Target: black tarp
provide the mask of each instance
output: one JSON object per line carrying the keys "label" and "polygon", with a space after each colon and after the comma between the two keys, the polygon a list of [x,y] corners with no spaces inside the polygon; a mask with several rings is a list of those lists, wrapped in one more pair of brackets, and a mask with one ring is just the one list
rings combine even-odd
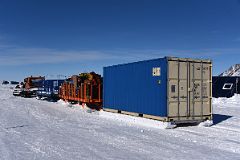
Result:
{"label": "black tarp", "polygon": [[220,97],[228,97],[226,98],[232,97],[235,93],[239,94],[240,92],[240,77],[236,77],[220,76],[213,76],[213,97],[217,98]]}

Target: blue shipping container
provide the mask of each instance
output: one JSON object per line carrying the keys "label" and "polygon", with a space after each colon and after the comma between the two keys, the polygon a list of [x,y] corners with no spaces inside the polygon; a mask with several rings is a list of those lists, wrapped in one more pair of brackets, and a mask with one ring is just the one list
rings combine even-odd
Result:
{"label": "blue shipping container", "polygon": [[37,92],[37,96],[42,97],[57,98],[58,96],[58,94],[59,88],[64,81],[65,80],[60,80],[56,79],[52,80],[52,79],[50,80],[43,80],[41,84],[41,87],[39,87]]}
{"label": "blue shipping container", "polygon": [[137,62],[104,67],[103,76],[104,74],[103,86],[104,102],[103,106],[104,110],[109,111],[113,110],[118,112],[137,113],[141,116],[165,121],[186,122],[201,121],[212,118],[211,91],[211,86],[212,66],[210,60],[204,60],[176,58],[166,57],[162,58]]}

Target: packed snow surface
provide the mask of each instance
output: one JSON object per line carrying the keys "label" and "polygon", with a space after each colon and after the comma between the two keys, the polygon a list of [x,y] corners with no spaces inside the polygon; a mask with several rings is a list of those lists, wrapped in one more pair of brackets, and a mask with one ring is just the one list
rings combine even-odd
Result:
{"label": "packed snow surface", "polygon": [[102,111],[98,112],[93,112],[78,105],[69,105],[62,101],[54,103],[33,99],[28,99],[12,96],[12,90],[7,86],[0,86],[0,160],[32,160],[36,159],[43,160],[45,159],[54,160],[100,159],[127,159],[131,160],[148,159],[182,159],[186,160],[199,159],[214,159],[218,160],[223,159],[240,159],[240,96],[237,95],[229,99],[224,98],[214,99],[214,125],[210,127],[190,126],[184,126],[173,129],[162,129],[162,123],[157,121],[106,112]]}

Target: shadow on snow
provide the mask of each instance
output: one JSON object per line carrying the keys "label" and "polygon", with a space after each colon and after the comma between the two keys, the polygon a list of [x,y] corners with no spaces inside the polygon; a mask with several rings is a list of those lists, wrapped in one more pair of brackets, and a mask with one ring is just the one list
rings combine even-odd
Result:
{"label": "shadow on snow", "polygon": [[[218,114],[213,114],[213,125],[216,125],[232,117],[233,116]],[[195,126],[199,125],[199,122],[195,122],[197,123],[187,123],[177,124],[177,127],[184,127]]]}
{"label": "shadow on snow", "polygon": [[213,125],[219,124],[220,123],[232,117],[233,116],[219,114],[213,114]]}

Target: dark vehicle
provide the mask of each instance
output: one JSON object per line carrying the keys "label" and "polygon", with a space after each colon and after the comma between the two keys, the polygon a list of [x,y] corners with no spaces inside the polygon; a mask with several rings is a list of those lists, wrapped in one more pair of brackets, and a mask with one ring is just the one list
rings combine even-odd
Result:
{"label": "dark vehicle", "polygon": [[14,85],[18,85],[20,83],[16,81],[10,81],[10,84]]}
{"label": "dark vehicle", "polygon": [[5,80],[1,83],[4,85],[10,84],[9,83],[9,81],[5,81]]}

